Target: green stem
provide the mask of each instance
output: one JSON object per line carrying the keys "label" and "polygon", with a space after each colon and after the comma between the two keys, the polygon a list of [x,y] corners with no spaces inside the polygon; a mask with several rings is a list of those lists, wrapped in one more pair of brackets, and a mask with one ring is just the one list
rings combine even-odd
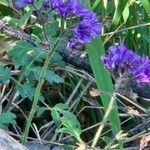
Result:
{"label": "green stem", "polygon": [[113,96],[112,96],[109,104],[106,112],[99,127],[94,138],[93,142],[91,147],[94,148],[95,148],[96,145],[101,134],[106,122],[108,117],[112,110],[114,105],[115,97],[116,97],[114,93]]}
{"label": "green stem", "polygon": [[[44,82],[44,78],[46,74],[49,64],[50,61],[53,56],[54,53],[57,47],[59,40],[59,39],[64,33],[63,31],[62,34],[61,33],[59,37],[58,37],[54,46],[51,50],[51,47],[49,43],[48,49],[49,49],[44,65],[42,69],[42,70],[39,81],[38,82],[37,87],[36,89],[34,98],[31,110],[29,115],[29,119],[28,117],[27,122],[23,136],[23,141],[21,142],[25,145],[26,143],[29,131],[32,121],[33,118],[36,111],[40,95],[40,93],[42,86]],[[44,24],[44,20],[42,25],[43,29],[44,35],[46,41],[50,41],[49,40],[46,33],[45,25]],[[33,7],[35,8],[35,10],[39,11],[38,10],[34,4],[33,3]],[[43,19],[43,18],[40,12],[39,12],[41,19],[42,21]]]}
{"label": "green stem", "polygon": [[25,145],[26,143],[29,131],[32,120],[36,111],[36,109],[38,102],[40,94],[41,89],[44,82],[44,78],[48,68],[49,64],[50,61],[53,55],[54,51],[54,49],[52,52],[52,50],[48,52],[47,57],[44,64],[40,78],[38,82],[37,88],[36,89],[34,98],[30,114],[28,119],[27,122],[24,133],[23,138],[23,142],[21,142]]}
{"label": "green stem", "polygon": [[41,89],[44,82],[44,78],[48,68],[49,64],[50,61],[53,56],[54,53],[57,48],[58,43],[60,38],[65,32],[62,32],[59,37],[58,37],[52,50],[50,50],[50,46],[49,45],[49,49],[44,65],[41,73],[40,80],[39,78],[38,84],[36,89],[34,98],[30,114],[29,113],[29,118],[28,118],[24,133],[23,138],[22,144],[23,142],[24,146],[26,143],[29,131],[32,120],[36,111],[37,106],[40,94]]}

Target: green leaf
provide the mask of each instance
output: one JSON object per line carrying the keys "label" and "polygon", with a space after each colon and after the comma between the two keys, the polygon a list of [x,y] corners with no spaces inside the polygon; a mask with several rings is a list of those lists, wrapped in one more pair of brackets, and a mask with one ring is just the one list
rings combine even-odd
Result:
{"label": "green leaf", "polygon": [[72,127],[75,128],[81,128],[81,126],[79,122],[75,116],[75,115],[70,112],[65,112],[67,113],[62,112],[63,116],[61,119],[62,124],[68,128]]}
{"label": "green leaf", "polygon": [[150,1],[148,0],[141,0],[142,5],[149,16],[150,18]]}
{"label": "green leaf", "polygon": [[4,82],[10,79],[11,75],[10,77],[10,69],[6,67],[5,69],[4,66],[0,66],[0,82]]}
{"label": "green leaf", "polygon": [[56,104],[53,108],[53,109],[63,115],[62,119],[61,117],[62,122],[64,125],[69,127],[70,126],[75,126],[76,128],[76,126],[80,127],[80,124],[75,115],[69,111],[68,112],[69,107],[65,104],[59,103],[61,104]]}
{"label": "green leaf", "polygon": [[[51,70],[47,70],[47,72],[45,76],[45,79],[51,83],[55,82],[56,83],[64,83],[64,82],[63,78],[62,78],[56,74],[52,71]],[[29,69],[33,72],[36,79],[37,80],[39,80],[42,70],[42,67],[38,67],[40,66],[31,68]]]}
{"label": "green leaf", "polygon": [[[72,127],[77,128],[75,127],[81,128],[80,124],[76,117],[73,113],[68,110],[70,108],[65,104],[59,103],[61,104],[57,104],[53,107],[53,111],[54,109],[57,113],[58,112],[64,116],[62,118],[61,116],[61,121],[63,125],[69,128],[70,127]],[[57,115],[58,117],[58,114]]]}
{"label": "green leaf", "polygon": [[[18,26],[23,26],[24,24],[31,16],[33,11],[33,8],[30,8],[29,11],[26,12],[20,19],[17,19],[17,20],[16,19],[14,20],[15,23]],[[15,20],[16,20],[16,21]]]}
{"label": "green leaf", "polygon": [[103,0],[95,0],[95,1],[92,8],[93,10],[94,11],[95,11],[99,8],[102,1]]}
{"label": "green leaf", "polygon": [[49,24],[46,24],[46,29],[48,37],[54,37],[56,34],[58,30],[58,22],[57,21]]}
{"label": "green leaf", "polygon": [[41,50],[39,48],[35,47],[31,44],[30,44],[27,42],[18,42],[17,41],[16,46],[12,47],[14,48],[9,52],[10,57],[11,56],[14,63],[17,67],[21,66],[25,66],[29,65],[31,61],[35,60],[35,58],[41,54]]}
{"label": "green leaf", "polygon": [[85,2],[85,6],[90,9],[92,9],[92,8],[90,0],[86,0]]}
{"label": "green leaf", "polygon": [[[66,133],[67,133],[75,137],[80,141],[81,141],[80,137],[81,131],[81,127],[79,122],[74,114],[68,111],[69,108],[68,107],[66,104],[63,104],[59,103],[61,104],[56,104],[52,109],[52,113],[51,111],[53,119],[57,126],[60,124],[60,121],[64,127],[59,130],[59,132]],[[60,117],[60,115],[61,114],[64,116]]]}
{"label": "green leaf", "polygon": [[5,112],[7,113],[3,113],[0,117],[0,128],[5,128],[6,130],[7,126],[6,125],[12,124],[16,124],[15,118],[16,120],[16,115],[10,112]]}
{"label": "green leaf", "polygon": [[129,9],[129,5],[130,7],[129,3],[127,3],[123,12],[123,18],[125,23],[128,19],[130,14]]}
{"label": "green leaf", "polygon": [[112,21],[112,27],[114,30],[115,26],[116,28],[119,23],[122,16],[122,14],[128,2],[128,0],[122,0],[121,2],[120,0],[115,11]]}
{"label": "green leaf", "polygon": [[75,136],[74,132],[70,130],[67,128],[62,128],[58,130],[58,132],[70,134],[71,136]]}
{"label": "green leaf", "polygon": [[75,126],[76,128],[76,126],[80,127],[80,124],[75,115],[69,111],[67,110],[69,109],[67,105],[65,104],[63,104],[59,103],[61,104],[56,104],[55,107],[52,108],[57,111],[63,115],[62,119],[61,117],[62,123],[64,123],[64,125],[69,127],[70,126]]}
{"label": "green leaf", "polygon": [[45,107],[40,107],[39,109],[38,107],[37,113],[37,117],[39,117],[48,109]]}
{"label": "green leaf", "polygon": [[[33,100],[35,93],[36,88],[35,88],[33,84],[29,83],[24,83],[26,84],[20,85],[18,87],[19,93],[24,99],[26,96],[31,100]],[[40,96],[40,100],[43,100],[44,98],[41,94]]]}
{"label": "green leaf", "polygon": [[54,109],[52,109],[51,113],[53,120],[57,127],[60,125],[60,116],[58,112]]}
{"label": "green leaf", "polygon": [[30,100],[32,100],[34,96],[36,88],[31,84],[30,83],[26,83],[18,87],[19,88],[19,92],[22,97],[25,98],[26,94],[28,96]]}
{"label": "green leaf", "polygon": [[[105,54],[105,52],[101,38],[96,38],[98,39],[93,39],[91,43],[88,45],[87,50],[88,48],[88,53],[90,61],[92,67],[93,73],[95,77],[98,89],[101,91],[113,92],[113,86],[111,78],[109,74],[104,68],[103,64],[100,58],[101,56]],[[117,104],[115,101],[114,106],[115,109],[114,108],[109,116],[109,120],[112,126],[112,130],[114,134],[114,135],[118,133],[121,129],[120,120],[119,121],[119,116],[117,108]],[[105,110],[107,110],[107,108],[109,104],[110,100],[110,96],[109,96],[105,94],[101,96],[101,100],[103,104]]]}
{"label": "green leaf", "polygon": [[80,141],[80,138],[81,130],[78,130],[78,128],[62,128],[58,130],[58,132],[65,133],[69,134],[74,137],[79,141]]}
{"label": "green leaf", "polygon": [[58,104],[56,104],[53,108],[56,110],[60,110],[58,111],[64,110],[68,110],[69,109],[68,105],[60,103]]}
{"label": "green leaf", "polygon": [[1,4],[6,5],[4,6],[8,6],[8,1],[6,0],[1,0],[0,3]]}
{"label": "green leaf", "polygon": [[56,74],[51,70],[48,70],[45,76],[45,79],[49,81],[51,84],[52,82],[59,83],[64,83],[64,82],[63,78],[62,78]]}

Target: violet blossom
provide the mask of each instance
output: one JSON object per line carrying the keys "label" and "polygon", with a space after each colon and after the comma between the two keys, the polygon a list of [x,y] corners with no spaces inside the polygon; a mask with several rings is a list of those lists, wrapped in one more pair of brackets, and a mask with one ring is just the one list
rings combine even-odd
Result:
{"label": "violet blossom", "polygon": [[26,6],[28,4],[33,4],[34,2],[34,0],[18,0],[16,3],[17,8],[22,8]]}
{"label": "violet blossom", "polygon": [[112,46],[107,50],[109,50],[107,55],[103,56],[101,58],[103,62],[106,69],[110,71],[113,75],[114,77],[114,72],[116,72],[120,71],[121,74],[128,74],[126,73],[132,74],[134,78],[139,85],[148,84],[150,85],[150,59],[146,56],[140,56],[135,53],[127,48],[126,46],[122,45],[118,45],[116,46]]}
{"label": "violet blossom", "polygon": [[60,1],[56,0],[57,1],[51,0],[47,0],[44,2],[44,6],[46,7],[50,7],[51,9],[55,9],[60,16],[65,17],[71,15],[73,15],[79,17],[80,20],[74,29],[74,34],[72,38],[69,41],[67,45],[67,48],[70,50],[74,50],[72,51],[78,50],[77,48],[82,46],[84,44],[90,43],[91,39],[96,37],[100,35],[102,26],[101,23],[99,23],[98,19],[95,13],[94,13],[90,10],[86,8],[75,0],[65,0],[67,1],[59,0]]}
{"label": "violet blossom", "polygon": [[[49,8],[57,12],[57,14],[64,18],[68,16],[74,16],[80,19],[76,26],[73,30],[74,34],[73,35],[69,41],[67,45],[67,49],[75,51],[76,50],[84,44],[86,44],[90,43],[91,39],[96,37],[100,35],[102,26],[101,23],[99,23],[98,19],[95,13],[90,10],[86,8],[80,3],[75,0],[44,0],[43,3],[44,8],[47,9]],[[16,4],[18,8],[22,8],[24,7],[28,4],[33,4],[34,2],[34,0],[18,0],[16,3]]]}

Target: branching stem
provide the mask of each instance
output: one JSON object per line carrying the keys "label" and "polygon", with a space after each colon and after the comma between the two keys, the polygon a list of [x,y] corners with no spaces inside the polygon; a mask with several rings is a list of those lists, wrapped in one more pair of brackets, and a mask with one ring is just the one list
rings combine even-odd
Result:
{"label": "branching stem", "polygon": [[[44,82],[44,78],[46,74],[47,70],[49,66],[49,62],[50,62],[57,47],[59,40],[59,38],[63,35],[63,31],[62,34],[58,38],[55,43],[54,48],[53,46],[52,50],[49,43],[48,47],[49,45],[48,50],[49,48],[48,53],[46,59],[44,63],[44,66],[43,66],[39,81],[38,82],[34,97],[34,98],[31,110],[29,115],[29,119],[28,117],[27,122],[23,136],[23,141],[21,142],[25,145],[26,143],[29,131],[34,115],[36,112],[39,99],[41,90],[42,87]],[[48,40],[47,33],[46,35],[45,26],[43,22],[42,26],[43,28],[43,32],[46,40]],[[33,7],[37,10],[35,6],[33,4]],[[43,19],[41,14],[40,17],[41,15],[41,19]],[[40,11],[39,12],[40,14]]]}

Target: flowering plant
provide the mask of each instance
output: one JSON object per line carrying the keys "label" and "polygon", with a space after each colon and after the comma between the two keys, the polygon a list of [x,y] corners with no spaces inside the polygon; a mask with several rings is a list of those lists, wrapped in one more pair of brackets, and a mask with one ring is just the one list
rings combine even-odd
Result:
{"label": "flowering plant", "polygon": [[[106,69],[109,70],[112,76],[116,81],[117,84],[120,79],[124,79],[126,80],[126,85],[123,86],[128,86],[128,90],[130,87],[130,92],[131,90],[131,89],[137,92],[140,88],[140,92],[144,87],[149,87],[150,85],[150,60],[148,56],[140,56],[127,48],[126,46],[122,45],[116,45],[118,46],[113,46],[109,47],[108,52],[108,54],[104,56],[102,56],[102,60]],[[120,84],[119,87],[117,88],[120,88]],[[125,82],[123,83],[124,85],[125,83]]]}
{"label": "flowering plant", "polygon": [[[44,0],[43,3],[42,7],[40,10],[43,8],[46,10],[49,9],[53,10],[60,16],[65,19],[67,17],[75,17],[79,18],[79,21],[75,28],[73,30],[74,33],[72,38],[69,41],[67,45],[67,48],[70,50],[76,51],[77,50],[84,44],[86,44],[90,43],[91,39],[96,37],[100,35],[102,26],[97,17],[95,13],[94,13],[90,10],[86,8],[80,3],[79,3],[75,0],[65,0],[67,1],[61,0]],[[34,5],[35,1],[33,0],[20,0],[16,2],[16,6],[19,8],[23,8],[24,7],[28,4],[30,4]]]}
{"label": "flowering plant", "polygon": [[[98,19],[95,13],[90,10],[86,8],[80,3],[75,0],[46,0],[35,2],[35,0],[19,0],[15,3],[17,8],[23,8],[27,6],[27,5],[31,5],[32,7],[33,14],[36,18],[36,22],[40,25],[42,30],[41,40],[34,44],[38,47],[33,47],[34,51],[30,51],[25,53],[32,57],[36,52],[36,49],[41,50],[41,42],[46,47],[47,53],[45,57],[45,55],[39,56],[41,51],[37,53],[37,55],[30,62],[30,56],[29,62],[25,67],[23,65],[27,62],[23,60],[22,63],[23,68],[26,68],[25,72],[27,72],[27,76],[30,76],[31,71],[36,74],[35,76],[38,82],[35,92],[36,93],[29,97],[33,98],[33,103],[31,111],[27,122],[26,127],[24,132],[23,143],[26,143],[27,138],[30,126],[35,113],[38,102],[41,96],[40,94],[44,80],[50,79],[48,80],[55,79],[59,79],[57,75],[53,78],[49,77],[50,72],[48,72],[49,64],[55,53],[58,48],[58,44],[60,44],[60,41],[66,39],[63,37],[66,31],[71,31],[71,37],[69,41],[66,45],[68,50],[76,51],[80,48],[85,44],[89,44],[92,38],[99,36],[101,32],[101,23],[99,23]],[[64,116],[62,121],[65,120],[65,124],[66,128],[62,129],[61,132],[65,132],[67,133],[74,134],[77,138],[79,142],[82,142],[80,138],[80,128],[73,122],[69,122],[67,127],[66,120],[72,120],[65,117]],[[45,60],[43,67],[37,67],[33,66],[32,62],[40,60],[42,56]],[[58,20],[59,24],[53,28],[59,28],[54,31],[49,24],[49,19],[54,18],[55,22],[56,22],[58,16],[59,22]],[[71,26],[70,20],[78,24],[74,27]],[[55,36],[53,36],[53,32],[57,31]],[[16,52],[14,56],[15,59],[17,55],[18,56]],[[72,132],[72,128],[74,128],[75,132]],[[19,56],[18,60],[23,58]],[[17,64],[20,66],[21,61]],[[48,14],[51,12],[52,16]],[[56,114],[58,118],[58,113],[57,115],[55,111],[55,116]],[[70,126],[71,123],[74,126]],[[24,46],[21,44],[22,48]],[[25,44],[25,49],[27,48]],[[17,48],[16,47],[15,52]],[[63,80],[58,80],[61,81]]]}

